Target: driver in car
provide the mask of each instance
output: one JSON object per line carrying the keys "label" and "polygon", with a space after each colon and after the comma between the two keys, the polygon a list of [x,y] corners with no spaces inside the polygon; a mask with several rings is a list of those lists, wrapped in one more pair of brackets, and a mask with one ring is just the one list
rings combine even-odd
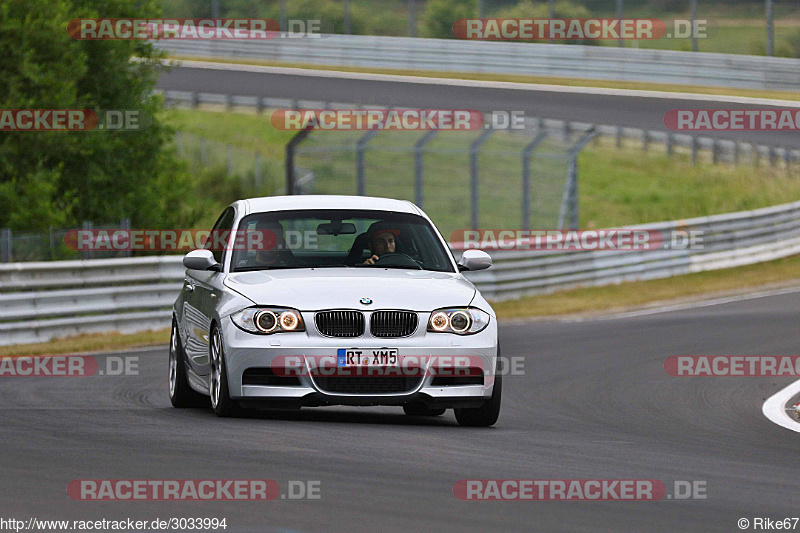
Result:
{"label": "driver in car", "polygon": [[368,242],[369,248],[372,254],[363,264],[366,265],[374,265],[382,255],[396,252],[396,237],[399,236],[400,231],[395,229],[382,228],[378,228],[371,236]]}

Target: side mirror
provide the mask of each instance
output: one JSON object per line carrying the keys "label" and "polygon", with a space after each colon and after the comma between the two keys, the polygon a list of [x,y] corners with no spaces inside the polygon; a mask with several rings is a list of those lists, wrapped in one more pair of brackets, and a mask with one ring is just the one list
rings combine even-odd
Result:
{"label": "side mirror", "polygon": [[479,250],[472,249],[470,250],[465,250],[462,255],[458,263],[459,270],[475,271],[489,268],[492,264],[492,259],[486,252]]}
{"label": "side mirror", "polygon": [[205,271],[208,270],[219,271],[221,270],[220,266],[216,261],[211,251],[204,249],[198,249],[190,252],[184,257],[183,262],[184,267],[188,269]]}

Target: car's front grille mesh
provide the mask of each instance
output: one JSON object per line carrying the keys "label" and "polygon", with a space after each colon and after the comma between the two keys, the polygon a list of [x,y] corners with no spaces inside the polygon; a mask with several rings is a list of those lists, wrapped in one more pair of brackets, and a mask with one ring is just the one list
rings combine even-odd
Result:
{"label": "car's front grille mesh", "polygon": [[370,330],[372,335],[376,337],[388,338],[395,337],[404,337],[412,335],[417,327],[418,321],[418,317],[415,312],[405,311],[375,311],[370,318]]}
{"label": "car's front grille mesh", "polygon": [[411,392],[418,387],[422,378],[416,376],[314,376],[314,381],[320,390],[324,392],[346,394],[386,394]]}
{"label": "car's front grille mesh", "polygon": [[333,337],[357,337],[362,336],[365,330],[365,322],[364,315],[360,311],[342,310],[336,311],[324,311],[315,314],[315,323],[318,331],[323,335]]}

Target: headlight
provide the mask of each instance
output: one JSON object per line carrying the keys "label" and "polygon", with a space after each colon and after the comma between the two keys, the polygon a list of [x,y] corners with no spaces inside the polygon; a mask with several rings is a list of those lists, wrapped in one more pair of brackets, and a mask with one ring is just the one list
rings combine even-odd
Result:
{"label": "headlight", "polygon": [[432,312],[428,323],[427,331],[438,333],[453,333],[461,335],[468,335],[480,332],[488,326],[490,318],[488,313],[476,308],[448,308],[436,310]]}
{"label": "headlight", "polygon": [[300,312],[294,309],[288,308],[268,308],[250,307],[242,310],[231,315],[231,319],[236,326],[245,331],[256,334],[270,334],[283,332],[300,331],[305,331],[304,324]]}

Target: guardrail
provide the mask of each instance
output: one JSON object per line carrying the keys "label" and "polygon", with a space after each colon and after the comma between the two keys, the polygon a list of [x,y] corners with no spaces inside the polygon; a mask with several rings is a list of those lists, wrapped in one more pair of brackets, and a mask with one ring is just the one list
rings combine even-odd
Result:
{"label": "guardrail", "polygon": [[[749,211],[628,227],[660,231],[667,236],[675,232],[701,232],[703,248],[662,248],[646,251],[591,251],[569,252],[526,250],[491,251],[495,264],[491,269],[467,274],[487,298],[500,300],[582,286],[595,286],[658,278],[756,263],[800,253],[800,201],[788,204]],[[112,330],[130,332],[169,327],[170,306],[178,294],[184,275],[181,256],[9,264],[0,265],[0,345],[37,342],[68,335]]]}
{"label": "guardrail", "polygon": [[323,65],[506,74],[648,82],[671,84],[715,86],[760,89],[797,90],[800,86],[800,59],[740,55],[574,45],[544,44],[346,35],[323,35],[318,38],[279,38],[265,41],[261,40],[165,40],[153,41],[155,46],[177,56],[210,58],[215,57]]}
{"label": "guardrail", "polygon": [[[675,155],[681,148],[691,155],[691,163],[696,163],[702,154],[707,154],[713,163],[724,162],[737,164],[745,160],[757,165],[762,160],[772,165],[800,162],[800,149],[715,138],[702,135],[608,125],[598,125],[538,117],[526,117],[526,130],[546,129],[553,133],[563,133],[566,137],[571,133],[583,133],[594,127],[598,136],[613,137],[617,147],[621,147],[624,141],[637,142],[645,151],[655,145],[663,145],[667,155]],[[186,105],[194,108],[202,105],[221,106],[231,109],[239,107],[254,108],[260,112],[270,109],[350,109],[354,108],[391,109],[386,106],[368,105],[337,102],[237,95],[227,94],[169,90],[171,91],[156,91],[163,95],[167,105]]]}

